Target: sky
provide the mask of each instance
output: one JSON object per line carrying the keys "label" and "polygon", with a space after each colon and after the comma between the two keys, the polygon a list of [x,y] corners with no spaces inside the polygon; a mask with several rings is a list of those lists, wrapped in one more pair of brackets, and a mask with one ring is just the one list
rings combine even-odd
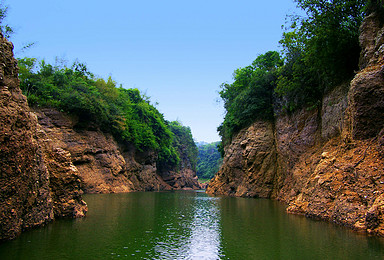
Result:
{"label": "sky", "polygon": [[[10,40],[14,43],[16,57],[34,57],[54,64],[56,58],[67,62],[69,67],[76,59],[86,64],[89,70],[99,77],[106,79],[110,76],[125,88],[137,88],[151,100],[168,121],[179,120],[184,126],[189,126],[196,141],[214,142],[220,140],[217,129],[223,120],[225,111],[219,97],[220,85],[225,82],[232,83],[233,70],[250,65],[257,56],[271,50],[280,50],[278,42],[281,38],[283,31],[281,27],[285,22],[286,15],[296,12],[295,3],[291,0],[192,0],[165,0],[161,1],[149,0],[106,0],[5,0],[5,4],[9,7],[6,21],[15,31]],[[32,47],[23,51],[22,47],[34,42]]]}

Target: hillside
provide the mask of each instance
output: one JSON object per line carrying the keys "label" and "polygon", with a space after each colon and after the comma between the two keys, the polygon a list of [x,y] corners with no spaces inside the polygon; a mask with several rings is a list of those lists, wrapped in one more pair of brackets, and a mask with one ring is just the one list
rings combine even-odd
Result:
{"label": "hillside", "polygon": [[[354,70],[347,70],[343,75],[337,67],[330,71],[320,69],[322,61],[326,65],[327,59],[318,60],[316,64],[309,63],[302,71],[294,71],[311,59],[307,58],[300,60],[293,55],[296,50],[292,44],[286,49],[288,58],[283,64],[277,53],[271,52],[259,57],[248,70],[249,74],[244,75],[245,70],[235,71],[235,83],[226,85],[221,94],[226,102],[227,113],[225,121],[220,128],[223,137],[225,155],[223,164],[215,178],[209,184],[207,193],[247,197],[259,197],[276,199],[288,203],[288,213],[300,214],[317,219],[323,219],[361,231],[376,235],[384,236],[384,157],[384,125],[383,120],[384,112],[383,43],[383,6],[372,1],[365,7],[368,14],[362,23],[357,23],[351,33],[358,34],[351,41],[359,40],[361,48],[360,61],[350,64],[350,68],[359,64],[359,70],[352,80],[348,76]],[[332,19],[335,15],[336,10],[353,10],[351,9],[332,9],[334,3],[328,3],[328,9],[314,11],[315,7],[307,4],[308,12],[314,15],[303,22],[302,26],[308,26],[308,21],[313,21],[312,25],[316,24],[316,19]],[[307,38],[302,43],[304,57],[308,55],[321,41],[328,38],[319,39],[316,34],[312,34],[313,38]],[[259,100],[244,100],[248,95],[242,96],[241,88],[246,92],[264,93]],[[342,59],[332,65],[347,63],[339,54],[331,55],[337,49],[331,51],[324,57]],[[321,30],[327,22],[306,28]],[[289,36],[297,36],[298,30],[294,30]],[[356,54],[350,52],[348,58],[356,58]],[[317,74],[302,74],[317,70]],[[297,89],[301,84],[306,84],[305,88]],[[247,101],[253,105],[247,110]],[[349,15],[344,19],[354,19]],[[301,5],[307,1],[298,1]],[[363,12],[358,12],[357,19]],[[323,73],[323,77],[316,78]]]}
{"label": "hillside", "polygon": [[1,56],[0,99],[2,113],[0,120],[1,153],[0,204],[0,240],[13,239],[23,231],[63,217],[75,218],[86,216],[87,204],[82,199],[82,193],[105,193],[183,189],[200,189],[196,174],[197,149],[190,129],[177,122],[166,121],[162,115],[139,90],[119,88],[110,78],[106,81],[93,75],[83,64],[76,62],[72,67],[56,66],[30,58],[16,60],[13,56],[13,45],[1,36],[0,41]]}
{"label": "hillside", "polygon": [[214,177],[215,173],[219,170],[220,166],[221,166],[222,160],[220,153],[218,149],[218,144],[219,146],[220,142],[215,142],[213,143],[204,143],[198,146],[198,151],[197,172],[197,176],[201,179],[210,179]]}

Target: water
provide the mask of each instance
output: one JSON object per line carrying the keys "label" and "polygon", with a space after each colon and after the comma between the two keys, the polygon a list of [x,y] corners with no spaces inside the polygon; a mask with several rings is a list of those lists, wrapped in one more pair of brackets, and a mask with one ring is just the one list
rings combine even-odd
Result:
{"label": "water", "polygon": [[29,231],[21,235],[18,239],[0,244],[0,259],[242,259],[384,259],[384,240],[357,234],[347,229],[327,223],[314,221],[302,217],[286,214],[283,205],[269,200],[220,197],[212,197],[200,192],[155,192],[153,193],[141,193],[90,195],[84,196],[90,208],[87,217],[83,219],[71,220],[60,220],[44,227]]}

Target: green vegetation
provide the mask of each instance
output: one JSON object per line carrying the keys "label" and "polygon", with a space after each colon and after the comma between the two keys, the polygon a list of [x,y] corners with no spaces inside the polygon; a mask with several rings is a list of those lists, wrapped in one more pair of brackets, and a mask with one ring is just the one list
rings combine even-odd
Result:
{"label": "green vegetation", "polygon": [[365,14],[364,10],[367,0],[352,0],[348,1],[336,0],[329,1],[325,0],[296,0],[298,7],[305,11],[306,17],[290,16],[291,20],[289,25],[286,29],[280,42],[283,48],[283,52],[285,56],[285,65],[281,68],[280,75],[275,91],[284,101],[283,108],[290,112],[302,106],[314,106],[318,104],[323,94],[337,85],[343,82],[348,81],[353,77],[354,71],[358,69],[358,64],[360,49],[358,40],[359,32],[359,27]]}
{"label": "green vegetation", "polygon": [[339,84],[351,79],[358,68],[360,49],[358,40],[359,32],[359,27],[366,13],[383,7],[383,1],[352,0],[348,1],[336,0],[295,0],[297,6],[305,12],[305,17],[289,16],[288,26],[286,26],[280,43],[283,48],[281,57],[277,51],[270,51],[257,57],[255,61],[249,66],[235,70],[233,76],[234,82],[230,84],[226,83],[221,85],[220,96],[224,102],[226,113],[224,121],[217,129],[222,138],[221,152],[223,153],[223,146],[229,144],[233,136],[256,120],[273,120],[275,113],[285,112],[290,113],[301,107],[315,108],[321,104],[320,100],[325,93]]}
{"label": "green vegetation", "polygon": [[[186,168],[190,168],[194,171],[196,171],[196,167],[198,155],[197,147],[193,139],[192,133],[190,128],[182,125],[179,121],[173,121],[168,124],[170,129],[174,136],[173,137],[172,147],[176,151],[180,158],[180,159],[177,165],[177,169]],[[163,168],[169,167],[170,164],[171,166],[173,162],[162,165]]]}
{"label": "green vegetation", "polygon": [[[175,129],[175,123],[168,123],[160,112],[150,103],[149,98],[142,95],[138,89],[125,89],[121,87],[116,87],[116,83],[109,77],[107,81],[101,78],[96,78],[83,63],[76,62],[69,68],[65,66],[53,66],[42,61],[37,65],[36,59],[30,58],[19,59],[19,70],[20,87],[28,99],[29,105],[37,107],[53,107],[78,118],[78,123],[76,127],[85,128],[98,128],[105,132],[110,132],[119,140],[133,143],[139,150],[152,149],[159,154],[158,165],[178,166],[180,160],[177,151],[180,142],[178,133],[174,134],[171,130]],[[180,129],[184,129],[181,125],[177,125]]]}
{"label": "green vegetation", "polygon": [[1,1],[0,4],[0,30],[4,37],[9,38],[13,32],[13,30],[8,24],[4,25],[4,20],[6,17],[8,9],[8,7],[4,5],[4,1]]}
{"label": "green vegetation", "polygon": [[227,145],[230,141],[233,135],[243,128],[248,126],[257,119],[263,119],[267,120],[273,117],[272,99],[274,87],[276,84],[278,68],[283,64],[283,62],[278,52],[274,51],[270,51],[263,55],[261,55],[249,66],[235,70],[233,75],[234,81],[232,84],[225,83],[221,85],[221,90],[219,93],[224,102],[224,107],[226,110],[224,121],[218,129],[219,133],[222,137],[223,145]]}
{"label": "green vegetation", "polygon": [[198,150],[199,158],[197,164],[197,175],[199,179],[200,182],[204,182],[201,180],[208,180],[214,177],[214,176],[218,171],[221,165],[223,160],[222,159],[220,153],[218,149],[218,144],[219,146],[220,142],[213,142],[215,143],[211,143],[198,146]]}

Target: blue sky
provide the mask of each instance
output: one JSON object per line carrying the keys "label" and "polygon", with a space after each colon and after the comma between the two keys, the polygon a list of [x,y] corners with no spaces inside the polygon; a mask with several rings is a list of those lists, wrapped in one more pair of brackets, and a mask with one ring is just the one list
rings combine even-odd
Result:
{"label": "blue sky", "polygon": [[[290,0],[270,0],[266,1],[244,0],[207,0],[181,1],[165,0],[161,1],[147,0],[136,1],[126,0],[111,0],[107,1],[91,0],[9,0],[5,2],[9,7],[7,23],[16,30],[11,39],[15,46],[16,57],[34,57],[54,63],[56,57],[68,61],[68,66],[77,59],[87,65],[90,71],[100,77],[106,78],[110,75],[119,84],[126,88],[137,88],[150,97],[153,103],[158,102],[157,107],[167,120],[178,120],[191,128],[195,140],[211,142],[219,140],[216,129],[222,121],[224,113],[218,94],[222,82],[232,82],[232,74],[235,69],[249,65],[258,55],[270,50],[279,50],[278,42],[281,37],[286,15],[295,12],[295,4]],[[36,44],[25,52],[20,51],[23,46],[31,42]]]}

